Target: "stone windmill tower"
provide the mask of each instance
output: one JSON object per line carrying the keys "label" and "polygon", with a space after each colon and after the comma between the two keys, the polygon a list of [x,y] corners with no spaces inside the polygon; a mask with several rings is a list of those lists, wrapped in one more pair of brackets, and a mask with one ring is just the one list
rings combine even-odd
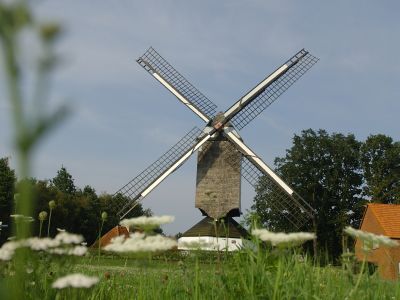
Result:
{"label": "stone windmill tower", "polygon": [[[203,130],[194,128],[169,150],[145,170],[116,192],[126,196],[129,200],[120,210],[119,215],[121,219],[168,176],[182,165],[194,152],[198,151],[195,207],[206,217],[186,232],[182,239],[186,241],[199,240],[213,244],[213,247],[227,247],[232,250],[231,241],[236,248],[246,233],[232,218],[240,215],[241,176],[256,188],[261,178],[267,186],[270,207],[298,229],[313,217],[313,209],[245,144],[237,131],[244,127],[274,101],[319,60],[304,49],[297,53],[243,96],[224,112],[217,113],[217,106],[207,98],[191,84],[151,47],[137,60],[141,66],[206,123]],[[215,236],[226,237],[216,242],[225,245],[216,245]]]}

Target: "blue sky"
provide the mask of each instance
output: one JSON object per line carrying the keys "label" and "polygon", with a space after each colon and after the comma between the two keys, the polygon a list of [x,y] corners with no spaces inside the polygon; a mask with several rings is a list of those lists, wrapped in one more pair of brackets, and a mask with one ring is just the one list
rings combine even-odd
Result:
{"label": "blue sky", "polygon": [[[223,110],[227,108],[263,78],[303,47],[321,59],[315,66],[271,106],[240,132],[244,140],[271,166],[275,157],[284,155],[294,134],[308,128],[323,128],[330,132],[353,133],[362,141],[370,134],[384,133],[400,141],[398,114],[400,110],[400,39],[399,1],[104,1],[77,1],[33,1],[36,13],[44,19],[61,21],[66,32],[56,47],[63,60],[52,81],[51,101],[42,109],[49,110],[65,102],[74,109],[71,117],[47,139],[42,143],[35,156],[34,175],[41,179],[52,178],[63,163],[73,176],[78,186],[91,185],[99,192],[113,193],[154,161],[194,126],[202,127],[203,123],[134,61],[151,45],[192,83]],[[195,177],[195,156],[188,162],[172,175],[144,200],[143,205],[151,208],[157,215],[168,214],[177,216],[175,223],[164,228],[171,233],[184,231],[202,218],[194,205]],[[4,91],[4,85],[0,84],[0,156],[11,156],[14,165],[8,103]],[[244,181],[242,203],[244,211],[251,205],[253,193]],[[26,44],[24,48],[27,66],[33,61],[34,46]],[[0,82],[5,79],[1,73]]]}

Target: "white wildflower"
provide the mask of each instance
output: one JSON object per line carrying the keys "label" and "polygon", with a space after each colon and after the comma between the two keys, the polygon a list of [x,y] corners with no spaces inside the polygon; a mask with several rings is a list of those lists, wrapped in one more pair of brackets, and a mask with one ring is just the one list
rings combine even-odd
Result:
{"label": "white wildflower", "polygon": [[165,237],[161,235],[150,236],[146,236],[141,233],[133,233],[127,238],[120,236],[112,239],[110,244],[106,245],[103,249],[107,251],[118,252],[150,252],[163,251],[168,250],[177,246],[177,242],[170,238]]}
{"label": "white wildflower", "polygon": [[87,247],[83,246],[77,246],[69,250],[67,254],[69,255],[78,256],[82,256],[86,254],[88,250]]}
{"label": "white wildflower", "polygon": [[150,226],[155,227],[164,224],[172,223],[173,222],[175,218],[172,216],[154,216],[150,217],[144,216],[129,219],[125,219],[120,222],[120,225],[127,227],[138,226]]}
{"label": "white wildflower", "polygon": [[87,252],[87,247],[81,246],[76,246],[72,248],[56,248],[46,251],[52,254],[63,255],[82,256],[86,254]]}
{"label": "white wildflower", "polygon": [[11,260],[15,252],[16,251],[13,251],[9,249],[4,249],[2,248],[4,247],[0,248],[0,260],[5,261],[7,261]]}
{"label": "white wildflower", "polygon": [[40,238],[34,237],[26,240],[29,247],[33,250],[38,251],[42,250],[46,250],[50,248],[58,247],[60,245],[60,241],[58,240],[53,239],[49,238]]}
{"label": "white wildflower", "polygon": [[256,236],[261,239],[261,240],[270,242],[273,246],[281,244],[300,244],[306,241],[315,239],[316,235],[313,233],[304,232],[288,233],[282,233],[284,232],[277,233],[271,232],[265,229],[255,229],[252,231],[252,235]]}
{"label": "white wildflower", "polygon": [[16,249],[20,247],[20,242],[14,241],[10,241],[5,243],[4,243],[0,249],[0,260],[6,261],[11,260],[16,250]]}
{"label": "white wildflower", "polygon": [[370,246],[371,244],[376,245],[380,245],[390,247],[395,247],[400,245],[397,241],[393,240],[386,236],[382,235],[378,235],[360,230],[355,229],[349,226],[344,229],[344,232],[353,237],[358,238],[364,242],[367,246],[368,247],[364,250],[370,250]]}
{"label": "white wildflower", "polygon": [[82,241],[83,243],[83,238],[81,235],[73,234],[66,232],[61,232],[56,235],[55,240],[59,241],[64,244],[80,244]]}
{"label": "white wildflower", "polygon": [[82,236],[65,232],[60,232],[54,239],[48,238],[44,238],[32,237],[27,239],[17,240],[13,240],[5,243],[0,249],[0,260],[11,260],[17,248],[22,248],[24,247],[29,248],[34,251],[45,251],[52,254],[63,254],[70,255],[81,256],[85,255],[87,251],[87,247],[80,245],[71,248],[71,244],[81,244],[83,240]]}
{"label": "white wildflower", "polygon": [[75,274],[71,274],[60,278],[55,281],[52,285],[53,288],[60,289],[71,287],[74,288],[89,288],[98,283],[99,279],[96,277],[90,277],[82,274],[76,273]]}

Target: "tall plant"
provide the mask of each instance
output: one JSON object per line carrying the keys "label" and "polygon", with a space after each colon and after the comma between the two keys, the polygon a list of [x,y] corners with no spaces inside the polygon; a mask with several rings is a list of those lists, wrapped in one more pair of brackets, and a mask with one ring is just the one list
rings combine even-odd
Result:
{"label": "tall plant", "polygon": [[41,238],[42,229],[43,225],[43,222],[47,219],[47,215],[48,215],[46,211],[41,211],[38,216],[40,224],[39,231],[39,238]]}
{"label": "tall plant", "polygon": [[[48,94],[48,78],[56,64],[57,60],[53,50],[54,43],[61,32],[58,24],[52,23],[43,24],[35,20],[27,1],[14,1],[0,2],[0,47],[3,70],[5,74],[5,83],[7,96],[11,107],[11,118],[14,130],[13,136],[15,155],[17,162],[18,173],[21,179],[29,178],[31,174],[32,152],[44,135],[64,118],[67,111],[65,107],[61,107],[52,113],[46,113],[44,104]],[[36,67],[34,71],[35,81],[32,97],[27,98],[23,91],[24,87],[23,78],[24,69],[21,63],[21,48],[19,44],[22,39],[22,34],[29,34],[41,44],[42,51],[36,61]],[[19,189],[20,198],[15,206],[15,213],[26,217],[31,215],[35,204],[30,185],[27,180],[22,180]],[[23,290],[18,285],[25,282],[26,272],[25,263],[30,260],[25,251],[20,251],[16,257],[16,265],[15,286],[11,287],[9,295],[14,299],[23,299]],[[17,235],[17,240],[31,235],[31,223],[22,221],[17,234],[16,231],[17,218],[14,218],[13,230]],[[36,110],[32,113],[26,106],[29,101]]]}
{"label": "tall plant", "polygon": [[54,200],[50,200],[48,204],[49,204],[49,211],[50,211],[49,215],[49,219],[47,231],[47,236],[48,238],[50,234],[50,230],[51,222],[52,212],[56,206],[56,202]]}

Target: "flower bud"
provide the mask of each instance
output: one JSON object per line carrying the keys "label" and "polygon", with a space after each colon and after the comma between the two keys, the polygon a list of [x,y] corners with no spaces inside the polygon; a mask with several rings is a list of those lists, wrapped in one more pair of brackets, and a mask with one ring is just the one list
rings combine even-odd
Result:
{"label": "flower bud", "polygon": [[50,211],[51,210],[53,210],[56,206],[56,202],[54,200],[50,200],[52,201],[49,201],[48,205],[49,204]]}
{"label": "flower bud", "polygon": [[39,217],[38,217],[40,221],[42,221],[46,220],[48,215],[46,211],[42,211],[39,213]]}

